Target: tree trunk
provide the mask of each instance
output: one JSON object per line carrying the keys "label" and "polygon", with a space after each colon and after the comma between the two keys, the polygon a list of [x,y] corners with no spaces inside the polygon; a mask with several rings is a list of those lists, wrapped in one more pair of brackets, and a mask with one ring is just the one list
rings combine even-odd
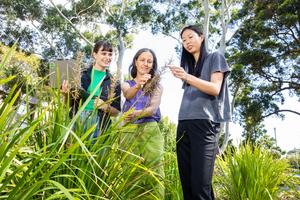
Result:
{"label": "tree trunk", "polygon": [[[122,35],[122,33],[119,33],[118,36],[118,52],[117,67],[117,72],[120,77],[118,78],[122,79],[122,63],[124,55],[125,49],[124,41]],[[120,81],[122,81],[121,79]]]}
{"label": "tree trunk", "polygon": [[203,30],[205,38],[205,42],[206,50],[209,51],[209,45],[208,47],[209,43],[208,41],[209,35],[209,20],[210,16],[209,13],[210,11],[209,4],[208,0],[202,0],[203,8],[204,6],[204,11],[205,15],[203,25]]}
{"label": "tree trunk", "polygon": [[[221,20],[222,30],[222,34],[221,38],[219,51],[224,54],[225,53],[226,43],[225,39],[226,39],[227,30],[226,15],[226,10],[225,12],[226,8],[225,9],[226,5],[226,1],[224,0],[222,0],[221,13]],[[228,8],[227,11],[228,13]]]}

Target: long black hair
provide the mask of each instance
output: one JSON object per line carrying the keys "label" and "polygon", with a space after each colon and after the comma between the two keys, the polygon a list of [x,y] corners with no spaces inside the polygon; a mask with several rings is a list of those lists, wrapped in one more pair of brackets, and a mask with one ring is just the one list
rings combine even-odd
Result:
{"label": "long black hair", "polygon": [[[202,67],[205,59],[207,57],[208,53],[206,49],[205,43],[205,39],[204,38],[200,47],[200,55],[197,61],[195,60],[193,55],[186,50],[182,45],[181,65],[189,74],[195,75],[193,76],[199,77],[201,74]],[[183,28],[180,34],[181,38],[184,31],[188,29],[193,31],[199,35],[199,36],[203,35],[203,32],[199,25],[188,25]]]}
{"label": "long black hair", "polygon": [[133,56],[133,60],[130,66],[129,67],[129,71],[131,75],[132,78],[135,78],[137,75],[137,68],[135,62],[142,53],[146,52],[150,52],[152,54],[153,58],[153,65],[151,70],[150,71],[151,77],[155,77],[154,76],[157,72],[158,65],[157,63],[157,59],[155,54],[154,51],[148,48],[143,48],[139,50],[138,50],[134,57]]}

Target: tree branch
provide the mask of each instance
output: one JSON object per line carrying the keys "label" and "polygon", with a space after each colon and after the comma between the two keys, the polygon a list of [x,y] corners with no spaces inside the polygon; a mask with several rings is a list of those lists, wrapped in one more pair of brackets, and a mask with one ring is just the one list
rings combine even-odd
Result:
{"label": "tree branch", "polygon": [[49,38],[45,38],[47,37],[43,35],[43,34],[38,27],[34,24],[32,20],[30,20],[30,21],[32,25],[38,32],[41,36],[50,46],[54,51],[55,49],[55,52],[59,52],[58,53],[61,57],[63,59],[65,58],[62,52],[53,45],[48,39]]}
{"label": "tree branch", "polygon": [[52,0],[49,0],[50,2],[55,8],[58,12],[60,16],[62,16],[71,26],[79,35],[80,37],[90,45],[92,45],[94,44],[85,37],[85,36],[80,33],[80,32],[72,22],[62,13],[60,9],[56,6]]}
{"label": "tree branch", "polygon": [[94,6],[94,4],[95,6],[98,1],[99,0],[97,0],[95,0],[91,5],[84,9],[81,10],[76,14],[80,16],[82,13],[88,10]]}
{"label": "tree branch", "polygon": [[266,115],[263,115],[261,118],[263,119],[270,116],[274,114],[277,114],[281,112],[290,112],[300,116],[300,113],[296,111],[287,109],[282,109],[284,110],[278,110],[274,112],[270,113]]}

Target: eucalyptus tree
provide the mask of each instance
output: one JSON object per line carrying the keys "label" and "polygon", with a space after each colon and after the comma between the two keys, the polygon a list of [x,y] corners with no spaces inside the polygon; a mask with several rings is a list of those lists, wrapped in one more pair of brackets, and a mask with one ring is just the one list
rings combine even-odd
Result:
{"label": "eucalyptus tree", "polygon": [[[39,54],[42,58],[47,59],[72,57],[80,45],[76,40],[76,33],[68,23],[59,16],[58,16],[56,11],[46,1],[30,0],[18,0],[12,1],[8,0],[0,1],[0,20],[3,27],[0,33],[0,40],[5,44],[11,46],[18,40],[18,47],[30,54]],[[70,15],[69,11],[63,7],[61,8],[65,15]]]}
{"label": "eucalyptus tree", "polygon": [[23,23],[27,20],[40,18],[42,17],[44,8],[37,0],[17,0],[15,1],[5,0],[0,2],[0,20],[1,24],[0,37],[1,42],[7,45],[11,46],[19,39],[19,47],[24,50],[31,52],[34,48],[34,40],[36,40],[37,36],[32,30],[29,26],[29,24]]}
{"label": "eucalyptus tree", "polygon": [[[72,25],[75,27],[73,28],[79,32],[81,29],[85,31],[79,36],[90,44],[97,38],[101,37],[109,40],[117,46],[118,50],[118,55],[117,66],[119,70],[122,66],[122,62],[125,49],[131,47],[133,39],[133,34],[137,33],[139,29],[144,27],[152,20],[155,15],[156,11],[151,4],[146,1],[133,0],[129,1],[104,1],[90,0],[70,1],[73,15],[68,17],[64,15],[53,1],[49,0],[53,6],[57,9],[58,13]],[[102,34],[105,32],[103,27],[108,28],[107,34]],[[77,22],[75,23],[70,19],[73,19]]]}
{"label": "eucalyptus tree", "polygon": [[296,0],[279,0],[277,1],[245,1],[242,6],[239,12],[235,13],[234,18],[235,22],[242,22],[242,24],[229,43],[230,62],[233,68],[232,77],[233,88],[237,89],[238,93],[235,104],[236,110],[235,117],[245,128],[244,135],[246,139],[254,142],[265,133],[263,125],[263,120],[272,115],[276,115],[284,119],[283,112],[290,112],[296,114],[295,117],[299,117],[300,113],[293,110],[286,109],[282,110],[279,105],[284,103],[287,95],[291,96],[300,97],[300,56],[300,24],[300,3]]}

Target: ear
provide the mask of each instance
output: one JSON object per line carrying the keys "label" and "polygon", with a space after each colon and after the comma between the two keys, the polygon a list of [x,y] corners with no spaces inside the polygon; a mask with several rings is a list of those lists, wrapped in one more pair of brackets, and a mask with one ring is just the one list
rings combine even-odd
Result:
{"label": "ear", "polygon": [[200,36],[201,42],[203,42],[205,38],[203,34]]}

